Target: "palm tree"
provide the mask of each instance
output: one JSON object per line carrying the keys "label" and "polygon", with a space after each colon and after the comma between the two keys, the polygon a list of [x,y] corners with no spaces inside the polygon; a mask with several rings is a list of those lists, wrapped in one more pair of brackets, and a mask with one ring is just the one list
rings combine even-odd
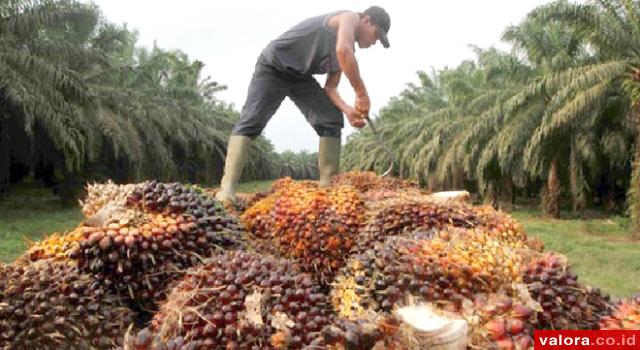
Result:
{"label": "palm tree", "polygon": [[573,29],[565,24],[554,21],[542,21],[534,15],[538,11],[543,11],[544,5],[531,12],[518,26],[511,26],[504,32],[503,39],[513,44],[515,53],[524,55],[536,73],[536,77],[531,84],[522,89],[523,93],[535,92],[528,99],[527,103],[521,106],[513,104],[519,108],[536,106],[537,116],[529,115],[537,120],[537,125],[528,138],[529,142],[525,146],[523,165],[533,178],[546,178],[546,184],[542,192],[542,206],[545,213],[553,217],[559,217],[562,182],[559,172],[559,163],[570,164],[571,191],[575,208],[586,206],[585,186],[578,186],[585,181],[582,170],[583,164],[578,156],[576,140],[583,131],[578,125],[555,125],[549,122],[548,114],[560,103],[552,98],[559,88],[547,86],[543,89],[537,89],[541,80],[572,67],[582,67],[593,59],[587,52],[585,43]]}
{"label": "palm tree", "polygon": [[298,165],[299,172],[295,178],[298,179],[319,179],[318,160],[318,155],[316,152],[310,153],[307,151],[303,150],[296,153],[296,162]]}
{"label": "palm tree", "polygon": [[89,105],[93,97],[82,77],[73,67],[78,64],[100,66],[106,64],[106,58],[100,51],[84,45],[77,40],[82,33],[90,32],[99,18],[95,6],[66,1],[25,1],[13,0],[0,3],[0,113],[3,119],[0,128],[0,191],[6,188],[11,169],[17,166],[26,164],[33,167],[42,162],[57,163],[69,171],[79,169],[83,160],[95,145],[89,136],[92,131],[83,121],[83,109]]}
{"label": "palm tree", "polygon": [[[548,74],[540,82],[541,88],[552,92],[543,122],[533,138],[541,141],[553,136],[561,138],[563,129],[577,130],[570,139],[572,147],[570,163],[573,167],[587,148],[595,149],[599,147],[585,147],[585,140],[592,140],[597,143],[599,139],[594,133],[593,126],[604,127],[605,133],[600,137],[606,137],[600,148],[606,150],[602,155],[616,165],[616,170],[622,170],[626,162],[619,160],[626,157],[628,153],[617,154],[607,151],[626,151],[625,147],[616,147],[630,138],[626,131],[631,129],[629,123],[634,104],[639,100],[634,99],[634,87],[633,72],[638,66],[640,46],[637,40],[639,29],[637,20],[640,13],[640,6],[637,2],[621,0],[602,1],[598,0],[582,4],[572,4],[565,1],[559,1],[536,9],[528,16],[531,20],[541,23],[562,25],[572,29],[575,40],[584,43],[582,55],[587,57]],[[636,223],[640,222],[640,214],[635,189],[636,183],[632,183],[630,191],[630,212]],[[530,160],[537,154],[542,154],[538,148],[532,146],[527,153]],[[571,171],[573,178],[581,178],[585,168]],[[633,178],[638,178],[638,171],[635,167]],[[593,151],[586,153],[595,157],[598,153]],[[581,182],[572,179],[573,187]],[[605,167],[600,167],[601,171],[611,171]],[[593,160],[586,159],[588,163],[596,164]]]}
{"label": "palm tree", "polygon": [[[0,4],[0,110],[3,120],[0,126],[0,191],[6,188],[9,179],[24,176],[31,171],[51,182],[64,182],[78,189],[86,180],[107,177],[122,181],[156,178],[160,180],[182,180],[212,183],[220,179],[226,151],[226,141],[238,114],[233,108],[216,98],[216,93],[225,87],[202,75],[203,62],[190,60],[183,52],[155,47],[150,50],[136,48],[136,33],[105,21],[95,6],[72,1],[14,0]],[[261,137],[254,147],[259,161],[250,173],[262,178],[272,178],[273,147]]]}

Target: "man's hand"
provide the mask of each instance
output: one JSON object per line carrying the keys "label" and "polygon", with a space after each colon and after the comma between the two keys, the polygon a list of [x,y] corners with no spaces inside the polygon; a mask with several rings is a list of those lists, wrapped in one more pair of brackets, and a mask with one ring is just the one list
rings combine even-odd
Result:
{"label": "man's hand", "polygon": [[362,114],[358,113],[355,108],[349,107],[345,113],[350,124],[355,128],[361,128],[365,126],[366,124]]}
{"label": "man's hand", "polygon": [[356,94],[355,108],[356,110],[359,114],[364,116],[369,115],[370,107],[370,100],[368,95],[365,90],[365,92]]}

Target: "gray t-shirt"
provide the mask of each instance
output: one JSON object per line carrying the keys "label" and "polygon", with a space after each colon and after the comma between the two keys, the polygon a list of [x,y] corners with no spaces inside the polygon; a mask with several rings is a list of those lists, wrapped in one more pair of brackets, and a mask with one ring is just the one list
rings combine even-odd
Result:
{"label": "gray t-shirt", "polygon": [[325,74],[339,71],[340,67],[336,55],[336,45],[337,35],[336,30],[328,26],[327,22],[330,17],[344,11],[338,11],[308,19],[298,24],[273,41],[263,50],[262,54],[265,63],[284,73],[300,75]]}

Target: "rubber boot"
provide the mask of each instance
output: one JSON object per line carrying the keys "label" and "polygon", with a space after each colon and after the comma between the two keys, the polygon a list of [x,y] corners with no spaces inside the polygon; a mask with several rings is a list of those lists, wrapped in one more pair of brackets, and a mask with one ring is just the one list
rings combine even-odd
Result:
{"label": "rubber boot", "polygon": [[236,188],[239,182],[251,145],[252,141],[250,137],[238,135],[232,135],[229,140],[223,177],[221,181],[220,191],[216,195],[216,199],[222,202],[226,205],[235,204],[236,197],[235,199]]}
{"label": "rubber boot", "polygon": [[339,170],[339,165],[341,145],[341,138],[337,137],[320,137],[318,158],[319,164],[319,183],[321,187],[326,187],[330,185],[332,177],[338,174]]}

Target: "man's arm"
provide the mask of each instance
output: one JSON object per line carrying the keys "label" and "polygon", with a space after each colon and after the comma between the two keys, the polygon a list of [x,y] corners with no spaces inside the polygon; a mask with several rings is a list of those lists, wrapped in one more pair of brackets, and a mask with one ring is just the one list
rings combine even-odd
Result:
{"label": "man's arm", "polygon": [[326,80],[324,90],[327,95],[333,103],[339,109],[344,113],[347,113],[348,109],[351,108],[342,98],[339,93],[337,88],[339,84],[342,72],[338,71],[329,74]]}
{"label": "man's arm", "polygon": [[326,94],[335,106],[343,112],[347,117],[350,123],[353,127],[360,128],[364,126],[365,124],[364,120],[358,112],[354,108],[350,106],[343,100],[338,91],[338,87],[342,72],[338,71],[329,74],[325,83],[324,89]]}
{"label": "man's arm", "polygon": [[356,110],[362,114],[368,115],[370,107],[370,102],[366,88],[361,78],[357,61],[355,57],[354,47],[355,41],[356,31],[360,21],[358,14],[350,12],[339,15],[337,34],[336,52],[337,58],[341,69],[347,77],[355,92],[356,96]]}

